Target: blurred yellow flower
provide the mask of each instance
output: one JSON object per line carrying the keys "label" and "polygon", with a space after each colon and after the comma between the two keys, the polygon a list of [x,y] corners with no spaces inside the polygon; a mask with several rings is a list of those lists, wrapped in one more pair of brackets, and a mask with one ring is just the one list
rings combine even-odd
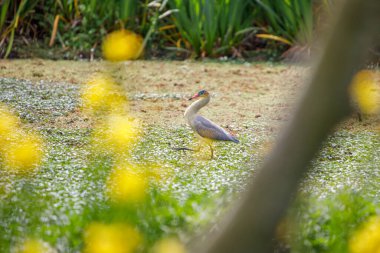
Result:
{"label": "blurred yellow flower", "polygon": [[140,233],[137,230],[130,226],[125,224],[114,224],[92,223],[87,228],[85,232],[85,244],[84,253],[130,253],[135,252],[136,249],[140,244],[142,240]]}
{"label": "blurred yellow flower", "polygon": [[104,76],[96,76],[85,85],[82,91],[82,95],[81,97],[84,109],[90,112],[97,112],[101,111],[110,112],[123,112],[127,104],[127,100],[122,88],[115,83],[110,77]]}
{"label": "blurred yellow flower", "polygon": [[102,46],[103,54],[106,60],[113,61],[118,61],[133,60],[138,58],[141,54],[143,49],[142,46],[143,40],[141,36],[127,30],[119,30],[113,32],[106,36]]}
{"label": "blurred yellow flower", "polygon": [[137,172],[136,168],[132,168],[128,166],[117,166],[111,174],[107,182],[107,192],[111,200],[122,203],[137,203],[141,202],[145,199],[148,186],[148,179]]}
{"label": "blurred yellow flower", "polygon": [[368,70],[362,70],[356,74],[353,80],[351,85],[350,90],[351,95],[356,103],[357,103],[359,107],[362,112],[370,114],[378,112],[380,108],[380,88],[375,84],[374,77],[372,72]]}
{"label": "blurred yellow flower", "polygon": [[8,109],[4,106],[0,105],[0,142],[3,143],[4,143],[5,139],[17,129],[18,127],[19,122],[17,117],[11,114]]}
{"label": "blurred yellow flower", "polygon": [[24,241],[22,245],[20,245],[16,251],[18,253],[53,253],[57,251],[53,249],[48,245],[48,244],[40,240],[34,239],[28,239]]}
{"label": "blurred yellow flower", "polygon": [[368,221],[363,224],[362,227],[353,234],[349,242],[349,249],[350,253],[380,253],[380,216],[374,216],[370,218],[369,217]]}
{"label": "blurred yellow flower", "polygon": [[94,135],[95,145],[99,147],[105,151],[111,151],[117,154],[122,154],[129,150],[130,145],[138,140],[139,130],[138,124],[133,120],[123,115],[112,114],[105,118],[105,120],[100,125],[95,128]]}
{"label": "blurred yellow flower", "polygon": [[153,248],[153,253],[186,253],[186,250],[183,244],[178,240],[174,238],[165,238],[167,239],[163,239],[157,242]]}
{"label": "blurred yellow flower", "polygon": [[127,144],[133,142],[137,137],[138,133],[138,129],[136,123],[133,121],[124,116],[120,115],[111,115],[108,119],[107,123],[108,125],[108,140],[110,144],[116,147],[121,150],[125,149]]}
{"label": "blurred yellow flower", "polygon": [[19,135],[7,144],[7,148],[3,152],[3,163],[4,167],[12,171],[17,172],[24,173],[32,171],[34,169],[41,163],[43,155],[43,142],[39,136],[30,134],[26,136]]}

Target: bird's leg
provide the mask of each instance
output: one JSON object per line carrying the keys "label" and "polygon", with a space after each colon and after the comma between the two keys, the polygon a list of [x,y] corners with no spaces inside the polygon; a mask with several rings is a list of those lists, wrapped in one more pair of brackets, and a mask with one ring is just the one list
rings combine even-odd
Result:
{"label": "bird's leg", "polygon": [[213,144],[207,143],[209,145],[211,153],[210,160],[212,160],[214,156],[214,153],[212,145]]}

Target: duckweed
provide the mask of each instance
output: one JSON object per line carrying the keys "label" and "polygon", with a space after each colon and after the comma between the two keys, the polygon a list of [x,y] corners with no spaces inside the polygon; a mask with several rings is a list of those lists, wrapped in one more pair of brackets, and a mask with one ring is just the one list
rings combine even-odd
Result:
{"label": "duckweed", "polygon": [[25,80],[18,80],[7,78],[0,78],[0,101],[9,105],[14,109],[15,109],[21,119],[31,123],[36,122],[42,123],[66,114],[78,107],[78,86],[66,84],[67,83],[57,83],[42,81],[35,83]]}
{"label": "duckweed", "polygon": [[[147,202],[136,208],[113,205],[104,193],[106,180],[113,165],[112,160],[105,155],[95,154],[89,146],[91,132],[90,128],[69,129],[53,125],[55,119],[78,109],[78,86],[63,83],[43,82],[34,83],[30,81],[0,78],[0,101],[13,108],[19,116],[42,134],[48,143],[48,150],[41,169],[29,177],[11,174],[0,169],[0,232],[0,252],[8,252],[26,237],[35,237],[47,242],[61,252],[80,252],[83,247],[83,230],[92,221],[106,222],[125,221],[136,226],[144,237],[147,249],[164,236],[176,234],[185,242],[203,232],[205,227],[217,221],[245,186],[263,160],[259,152],[273,136],[256,136],[253,129],[261,127],[253,121],[245,124],[239,134],[240,144],[228,143],[215,143],[216,158],[210,161],[208,147],[202,147],[200,152],[174,150],[179,147],[196,148],[198,142],[188,126],[165,126],[147,124],[143,126],[143,135],[132,151],[132,162],[147,168],[150,163],[159,165],[162,180],[152,185]],[[289,242],[294,252],[324,252],[344,250],[350,233],[367,217],[380,209],[379,196],[380,175],[378,154],[380,143],[377,134],[366,132],[356,133],[339,131],[329,137],[316,157],[311,163],[309,171],[302,183],[297,197],[289,216],[295,228],[289,235],[293,238]],[[180,94],[158,96],[154,94],[136,94],[132,99],[181,99]]]}

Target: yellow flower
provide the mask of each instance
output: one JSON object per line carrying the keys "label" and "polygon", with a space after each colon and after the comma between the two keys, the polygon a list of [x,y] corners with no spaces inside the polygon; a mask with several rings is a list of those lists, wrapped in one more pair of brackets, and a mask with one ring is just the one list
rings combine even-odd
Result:
{"label": "yellow flower", "polygon": [[139,130],[137,123],[126,116],[115,114],[117,115],[110,115],[95,129],[94,133],[95,145],[99,147],[105,151],[111,151],[117,154],[122,154],[129,150],[130,145],[138,140]]}
{"label": "yellow flower", "polygon": [[186,253],[186,250],[182,243],[177,240],[178,239],[172,238],[166,238],[157,242],[153,248],[153,253]]}
{"label": "yellow flower", "polygon": [[20,245],[16,252],[19,253],[52,253],[56,252],[55,250],[51,248],[48,244],[40,240],[34,239],[28,239],[24,241],[22,245]]}
{"label": "yellow flower", "polygon": [[349,242],[349,249],[350,253],[380,253],[380,216],[374,216],[370,218],[365,222],[359,230],[354,233]]}
{"label": "yellow flower", "polygon": [[127,103],[126,98],[121,87],[114,83],[114,82],[110,77],[102,76],[96,76],[85,85],[82,91],[82,100],[84,109],[90,112],[106,111],[117,112],[123,112]]}
{"label": "yellow flower", "polygon": [[109,178],[107,182],[107,192],[111,200],[116,202],[127,203],[137,203],[141,202],[145,199],[148,186],[148,180],[143,176],[136,171],[136,168],[126,165],[121,165],[114,169]]}
{"label": "yellow flower", "polygon": [[107,137],[110,144],[114,146],[119,150],[121,151],[126,148],[126,146],[130,143],[135,141],[137,137],[138,133],[137,127],[135,123],[126,117],[125,116],[117,115],[111,115],[108,119],[107,123],[108,125],[108,135]]}
{"label": "yellow flower", "polygon": [[84,253],[130,253],[135,252],[136,248],[140,245],[142,239],[141,236],[137,230],[130,226],[125,224],[114,224],[92,223],[87,228],[85,232],[85,244]]}
{"label": "yellow flower", "polygon": [[8,169],[15,172],[19,172],[24,173],[29,172],[36,168],[40,164],[42,160],[43,154],[42,148],[43,144],[42,140],[36,135],[29,135],[25,137],[19,134],[13,140],[8,143],[6,148],[3,152],[3,165]]}
{"label": "yellow flower", "polygon": [[0,143],[4,143],[9,135],[11,135],[18,127],[19,122],[17,117],[11,114],[7,108],[3,106],[0,105]]}
{"label": "yellow flower", "polygon": [[113,32],[106,36],[102,46],[103,54],[105,58],[110,61],[118,61],[133,60],[138,58],[141,54],[143,49],[142,44],[143,41],[141,36],[127,30],[119,30]]}
{"label": "yellow flower", "polygon": [[350,89],[350,93],[354,100],[362,111],[369,114],[378,112],[380,108],[380,91],[379,87],[375,83],[372,71],[366,70],[362,70],[356,74],[352,82]]}

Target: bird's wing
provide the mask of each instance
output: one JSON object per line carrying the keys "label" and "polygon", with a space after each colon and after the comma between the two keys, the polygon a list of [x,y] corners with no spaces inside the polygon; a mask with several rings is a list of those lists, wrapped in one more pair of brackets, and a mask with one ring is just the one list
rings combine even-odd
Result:
{"label": "bird's wing", "polygon": [[196,132],[201,136],[205,138],[216,140],[231,141],[238,142],[236,138],[235,138],[231,135],[225,130],[224,129],[213,122],[199,115],[197,115],[194,120],[193,125]]}

